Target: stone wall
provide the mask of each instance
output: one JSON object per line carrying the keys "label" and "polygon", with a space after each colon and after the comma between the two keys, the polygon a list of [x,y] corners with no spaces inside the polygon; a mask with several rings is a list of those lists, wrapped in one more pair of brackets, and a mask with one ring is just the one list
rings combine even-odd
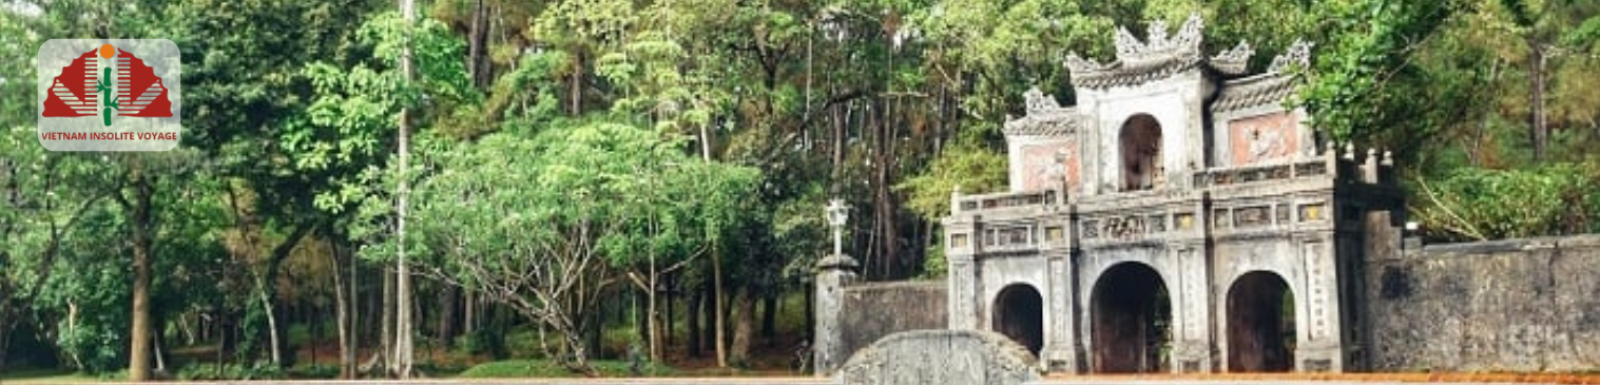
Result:
{"label": "stone wall", "polygon": [[917,385],[932,384],[955,385],[1018,385],[1039,379],[1036,361],[1022,346],[1002,335],[993,332],[973,330],[920,330],[895,333],[861,350],[841,367],[838,377],[842,385]]}
{"label": "stone wall", "polygon": [[1371,261],[1367,270],[1369,307],[1373,343],[1372,362],[1375,371],[1585,371],[1600,368],[1600,235],[1425,246],[1410,242],[1399,258]]}
{"label": "stone wall", "polygon": [[840,311],[841,340],[843,357],[850,357],[855,352],[892,333],[916,330],[947,329],[947,283],[943,280],[930,281],[921,281],[855,284],[846,286]]}

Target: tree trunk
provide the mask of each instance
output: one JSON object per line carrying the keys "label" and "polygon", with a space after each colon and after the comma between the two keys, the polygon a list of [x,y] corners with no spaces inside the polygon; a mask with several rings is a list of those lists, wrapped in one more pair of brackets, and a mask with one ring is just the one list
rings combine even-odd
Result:
{"label": "tree trunk", "polygon": [[712,298],[714,305],[714,333],[715,339],[714,343],[718,368],[728,368],[728,359],[725,334],[726,324],[723,299],[724,295],[721,263],[721,252],[713,245],[713,270],[714,292]]}
{"label": "tree trunk", "polygon": [[442,302],[439,306],[439,312],[436,331],[441,347],[448,349],[454,346],[453,342],[456,334],[456,329],[455,325],[457,317],[457,310],[460,300],[460,289],[455,286],[441,283],[441,289],[445,293],[440,297]]}
{"label": "tree trunk", "polygon": [[[16,323],[11,312],[12,307],[8,302],[14,297],[7,297],[0,300],[0,373],[4,373],[12,331],[12,324]],[[12,289],[0,282],[0,290],[5,290],[6,294],[12,292]],[[5,261],[9,259],[5,252],[0,252],[0,261]]]}
{"label": "tree trunk", "polygon": [[[658,309],[658,299],[654,289],[648,291],[647,302],[647,317],[649,333],[649,354],[652,362],[660,362],[662,358],[662,335],[661,318]],[[655,277],[651,281],[652,289],[655,284]],[[652,272],[652,276],[654,277],[656,273]]]}
{"label": "tree trunk", "polygon": [[594,313],[584,325],[587,328],[582,328],[575,331],[582,333],[586,329],[588,338],[574,350],[574,362],[579,367],[587,367],[587,359],[591,357],[598,358],[602,355],[602,344],[604,332],[604,313],[603,309]]}
{"label": "tree trunk", "polygon": [[581,114],[582,84],[582,79],[584,71],[584,56],[582,51],[575,52],[571,75],[569,80],[570,116],[577,116]]}
{"label": "tree trunk", "polygon": [[755,309],[757,297],[747,289],[737,295],[736,316],[735,327],[729,361],[738,367],[745,368],[750,367],[750,361],[755,319],[756,319]]}
{"label": "tree trunk", "polygon": [[799,291],[803,292],[804,302],[804,306],[803,310],[805,322],[805,328],[802,334],[804,337],[804,341],[814,341],[813,332],[815,329],[815,315],[814,306],[813,289],[808,288]]}
{"label": "tree trunk", "polygon": [[490,84],[491,76],[486,54],[487,48],[488,19],[487,10],[483,0],[473,1],[472,16],[468,40],[469,45],[468,66],[474,85],[480,89],[487,88]]}
{"label": "tree trunk", "polygon": [[670,289],[665,292],[666,297],[663,303],[665,307],[665,312],[661,318],[665,323],[662,335],[663,350],[670,348],[673,343],[673,333],[675,322],[675,308],[674,303],[677,299],[676,290],[677,286],[675,277],[669,275],[669,282],[668,284]]}
{"label": "tree trunk", "polygon": [[309,225],[300,225],[295,227],[284,241],[273,248],[269,256],[267,269],[260,277],[258,297],[265,311],[269,325],[269,337],[271,360],[275,365],[292,364],[292,357],[285,357],[283,352],[288,350],[287,339],[282,337],[287,333],[287,322],[280,328],[277,321],[278,313],[275,309],[278,303],[278,277],[282,269],[282,264],[289,258],[293,250],[311,229]]}
{"label": "tree trunk", "polygon": [[151,288],[151,235],[148,227],[151,223],[151,202],[154,191],[151,182],[143,172],[142,165],[135,163],[132,173],[135,202],[132,208],[133,274],[134,278],[132,295],[131,346],[128,373],[129,380],[135,382],[144,382],[151,379],[151,333],[152,335],[150,294]]}
{"label": "tree trunk", "polygon": [[396,373],[397,369],[395,362],[395,340],[396,304],[395,275],[387,269],[379,269],[383,275],[381,322],[381,331],[379,336],[382,362],[387,374]]}
{"label": "tree trunk", "polygon": [[[346,293],[347,287],[344,283],[341,259],[342,259],[341,248],[335,238],[330,236],[328,241],[330,250],[329,254],[332,267],[331,271],[334,282],[334,288],[336,312],[336,325],[339,347],[339,379],[353,379],[355,372],[354,368],[355,356],[352,348],[351,321],[351,310],[348,306],[350,302]],[[348,287],[353,294],[354,284]]]}
{"label": "tree trunk", "polygon": [[218,298],[215,308],[219,309],[216,319],[210,328],[215,335],[218,341],[218,348],[215,361],[219,369],[224,363],[224,352],[235,350],[236,342],[233,324],[233,314],[222,304],[222,300]]}
{"label": "tree trunk", "polygon": [[886,113],[877,125],[879,129],[878,139],[879,149],[875,155],[879,159],[873,164],[877,178],[876,188],[875,221],[880,227],[878,238],[881,252],[879,256],[880,276],[885,279],[896,277],[899,258],[899,237],[896,218],[895,198],[892,193],[894,154],[897,134],[892,120],[893,116],[888,113],[893,105],[891,101],[884,101]]}
{"label": "tree trunk", "polygon": [[1544,109],[1544,97],[1546,84],[1544,75],[1547,58],[1547,54],[1544,48],[1537,39],[1529,39],[1528,43],[1530,47],[1530,77],[1532,81],[1532,91],[1530,95],[1531,123],[1531,138],[1534,152],[1533,157],[1536,162],[1544,160],[1546,156],[1549,132],[1546,123]]}
{"label": "tree trunk", "polygon": [[[310,352],[310,358],[309,363],[313,366],[317,365],[319,333],[321,330],[319,319],[320,321],[319,307],[313,303],[308,303],[304,306],[307,312],[305,320],[308,326],[309,337],[308,344]],[[335,284],[334,288],[338,288],[337,284]]]}
{"label": "tree trunk", "polygon": [[703,339],[699,320],[704,314],[701,305],[705,296],[700,286],[696,286],[688,299],[686,327],[688,335],[688,353],[691,358],[700,358],[702,355],[702,346]]}
{"label": "tree trunk", "polygon": [[[1481,116],[1473,137],[1472,148],[1468,151],[1469,157],[1469,165],[1476,167],[1480,166],[1483,160],[1482,147],[1484,136],[1493,115],[1491,111],[1487,110],[1480,112]],[[1485,95],[1491,92],[1488,88],[1497,84],[1499,78],[1501,61],[1497,59],[1490,68],[1490,74],[1488,80],[1484,83],[1490,87],[1485,87],[1481,90]]]}
{"label": "tree trunk", "polygon": [[773,295],[764,297],[762,302],[761,335],[764,345],[769,347],[773,345],[776,334],[775,321],[776,312],[778,304],[777,296]]}
{"label": "tree trunk", "polygon": [[470,336],[476,332],[475,324],[478,318],[476,315],[479,311],[475,294],[470,291],[464,290],[462,294],[463,296],[464,306],[462,328],[463,333]]}
{"label": "tree trunk", "polygon": [[[397,362],[396,366],[397,376],[401,379],[409,379],[412,373],[413,351],[413,314],[411,279],[405,246],[406,242],[406,220],[408,208],[409,186],[407,178],[401,177],[399,183],[397,201],[397,236],[398,240],[397,279],[396,289],[398,298],[397,302],[396,337],[395,345]],[[398,161],[402,176],[408,170],[410,126],[411,122],[409,110],[403,108],[400,113],[398,143]],[[401,60],[402,73],[407,84],[412,78],[411,48],[408,42],[403,48]],[[408,29],[415,18],[415,7],[414,0],[401,0],[401,10]]]}
{"label": "tree trunk", "polygon": [[[163,341],[164,333],[157,331],[152,334],[152,347],[154,363],[154,368],[152,377],[161,377],[158,374],[167,372],[167,367],[163,349]],[[153,324],[163,324],[159,322],[153,322]]]}

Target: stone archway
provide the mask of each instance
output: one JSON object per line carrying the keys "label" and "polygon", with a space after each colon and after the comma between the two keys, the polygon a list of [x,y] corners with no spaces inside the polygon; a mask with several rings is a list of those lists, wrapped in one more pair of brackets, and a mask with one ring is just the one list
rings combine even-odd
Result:
{"label": "stone archway", "polygon": [[1228,350],[1227,355],[1228,372],[1287,372],[1293,369],[1296,336],[1295,332],[1294,297],[1286,281],[1277,274],[1265,271],[1253,271],[1238,277],[1230,287],[1226,300]]}
{"label": "stone archway", "polygon": [[1044,340],[1043,329],[1043,300],[1040,292],[1028,284],[1012,284],[1002,289],[996,297],[994,305],[991,324],[994,330],[1017,342],[1037,357],[1040,352]]}
{"label": "stone archway", "polygon": [[1166,286],[1157,271],[1145,264],[1129,262],[1113,266],[1101,274],[1091,293],[1091,321],[1092,367],[1096,373],[1155,373],[1169,371],[1168,356],[1171,340],[1172,307]]}
{"label": "stone archway", "polygon": [[1162,126],[1153,116],[1146,114],[1137,114],[1128,118],[1123,124],[1119,134],[1119,147],[1121,171],[1121,191],[1149,190],[1158,187],[1162,182]]}

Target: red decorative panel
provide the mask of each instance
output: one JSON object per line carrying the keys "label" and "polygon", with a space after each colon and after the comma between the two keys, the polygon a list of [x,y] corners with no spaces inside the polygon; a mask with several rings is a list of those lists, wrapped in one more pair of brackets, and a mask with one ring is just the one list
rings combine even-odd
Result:
{"label": "red decorative panel", "polygon": [[1229,123],[1231,150],[1231,160],[1233,165],[1243,165],[1261,163],[1286,158],[1299,148],[1297,127],[1298,123],[1292,114],[1285,112],[1271,113],[1234,120]]}
{"label": "red decorative panel", "polygon": [[1061,178],[1066,181],[1070,195],[1081,191],[1080,185],[1081,165],[1078,145],[1075,140],[1061,140],[1022,146],[1022,191],[1033,191],[1046,190],[1059,185],[1055,178]]}

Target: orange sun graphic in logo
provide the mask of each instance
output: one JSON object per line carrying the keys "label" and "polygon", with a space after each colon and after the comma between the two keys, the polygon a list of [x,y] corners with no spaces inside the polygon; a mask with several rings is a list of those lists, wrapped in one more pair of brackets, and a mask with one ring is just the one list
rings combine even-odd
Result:
{"label": "orange sun graphic in logo", "polygon": [[115,53],[115,48],[110,44],[103,44],[99,49],[99,56],[103,58],[110,59]]}

